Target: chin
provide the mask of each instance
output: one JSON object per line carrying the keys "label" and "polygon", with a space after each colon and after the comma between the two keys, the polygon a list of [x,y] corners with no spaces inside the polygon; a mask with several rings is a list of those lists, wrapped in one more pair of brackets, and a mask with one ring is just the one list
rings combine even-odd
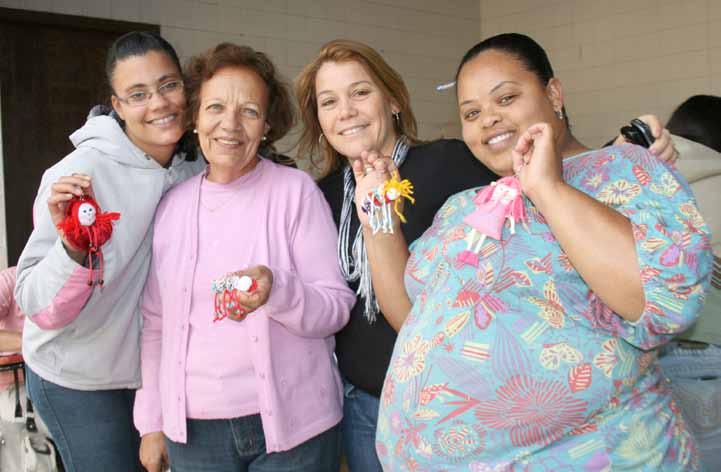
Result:
{"label": "chin", "polygon": [[487,167],[494,173],[500,176],[507,176],[513,174],[513,161],[510,152],[504,152],[501,154],[496,155],[489,153],[479,153],[472,149],[474,155],[481,163]]}

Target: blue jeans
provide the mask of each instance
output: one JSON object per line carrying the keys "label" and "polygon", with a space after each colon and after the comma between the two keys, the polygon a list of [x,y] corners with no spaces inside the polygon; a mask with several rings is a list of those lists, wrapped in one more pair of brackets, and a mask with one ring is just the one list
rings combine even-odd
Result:
{"label": "blue jeans", "polygon": [[170,441],[166,436],[166,441],[172,472],[289,472],[302,471],[325,472],[338,472],[340,460],[340,429],[338,425],[310,439],[288,451],[267,453],[260,414],[231,419],[209,420],[187,419],[187,444]]}
{"label": "blue jeans", "polygon": [[84,391],[65,388],[43,379],[26,366],[26,380],[27,390],[35,409],[47,426],[61,456],[64,467],[67,472],[82,472],[100,470],[107,472],[128,472],[144,470],[139,461],[139,435],[133,424],[132,420],[135,391],[126,389],[114,390]]}
{"label": "blue jeans", "polygon": [[690,429],[696,438],[698,444],[701,461],[707,471],[721,471],[721,347],[710,344],[706,346],[681,342],[671,342],[664,350],[659,359],[665,375],[669,378],[674,397],[678,403]]}
{"label": "blue jeans", "polygon": [[344,453],[351,472],[382,472],[382,468],[376,453],[375,444],[375,439],[380,400],[375,397],[356,387],[344,379],[344,415],[341,425]]}

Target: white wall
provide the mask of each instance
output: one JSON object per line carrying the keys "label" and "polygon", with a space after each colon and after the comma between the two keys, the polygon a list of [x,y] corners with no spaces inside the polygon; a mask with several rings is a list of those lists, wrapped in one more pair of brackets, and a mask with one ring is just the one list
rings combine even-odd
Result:
{"label": "white wall", "polygon": [[527,34],[537,40],[548,52],[556,73],[564,85],[567,93],[567,107],[575,135],[588,145],[598,145],[617,133],[619,126],[630,118],[645,112],[655,113],[665,120],[673,109],[688,96],[701,93],[721,95],[721,0],[480,0],[482,38],[503,32],[518,32]]}

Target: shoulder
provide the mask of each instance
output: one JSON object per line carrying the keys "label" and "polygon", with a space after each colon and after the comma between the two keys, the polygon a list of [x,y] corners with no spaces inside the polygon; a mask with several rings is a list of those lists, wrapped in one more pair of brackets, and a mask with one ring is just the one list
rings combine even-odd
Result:
{"label": "shoulder", "polygon": [[275,191],[277,191],[295,195],[300,194],[302,198],[306,198],[310,195],[321,193],[315,181],[310,174],[305,171],[292,167],[276,163],[269,160],[263,160],[264,171],[269,178],[269,185],[272,185]]}
{"label": "shoulder", "polygon": [[92,176],[96,169],[105,165],[105,160],[102,152],[92,148],[82,147],[71,152],[45,171],[42,179],[44,184],[54,183],[58,179],[63,176],[71,175],[73,173],[83,173]]}
{"label": "shoulder", "polygon": [[336,170],[324,177],[320,179],[317,183],[320,189],[326,196],[328,198],[336,193],[341,193],[343,186],[343,168]]}
{"label": "shoulder", "polygon": [[453,139],[443,139],[415,146],[410,149],[407,159],[401,167],[401,175],[413,181],[419,188],[431,186],[443,201],[449,196],[463,190],[488,184],[497,178],[490,170],[474,157],[466,145],[461,141]]}
{"label": "shoulder", "polygon": [[182,203],[192,195],[194,194],[194,190],[200,185],[200,181],[203,177],[202,172],[180,183],[169,190],[163,197],[160,202],[156,213],[159,215],[171,208],[176,204]]}
{"label": "shoulder", "polygon": [[438,140],[421,143],[410,148],[408,157],[416,159],[443,157],[453,159],[458,159],[473,158],[473,155],[463,141],[456,139],[440,139]]}
{"label": "shoulder", "polygon": [[564,162],[564,176],[569,183],[615,209],[630,204],[636,204],[650,200],[665,200],[668,204],[668,200],[688,199],[691,195],[690,189],[685,179],[671,166],[655,157],[646,149],[638,145],[625,144],[592,151],[571,158]]}

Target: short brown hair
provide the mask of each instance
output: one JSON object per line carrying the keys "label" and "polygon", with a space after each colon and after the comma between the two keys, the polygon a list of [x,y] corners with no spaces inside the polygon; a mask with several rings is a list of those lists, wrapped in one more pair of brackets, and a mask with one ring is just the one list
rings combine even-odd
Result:
{"label": "short brown hair", "polygon": [[[299,155],[311,157],[312,164],[321,170],[322,177],[341,167],[342,157],[326,141],[320,142],[322,131],[317,116],[317,107],[315,81],[319,69],[326,62],[343,62],[356,61],[367,71],[387,99],[396,103],[400,111],[399,119],[394,125],[396,133],[407,136],[413,144],[417,142],[417,123],[411,108],[409,92],[401,77],[382,57],[376,50],[362,43],[350,40],[340,39],[329,42],[322,46],[316,58],[306,65],[296,80],[295,89],[304,128],[299,139]],[[320,151],[322,162],[321,166],[312,159]]]}
{"label": "short brown hair", "polygon": [[283,138],[295,124],[295,114],[289,88],[279,75],[274,65],[268,56],[247,46],[241,46],[230,43],[221,43],[199,55],[192,57],[185,66],[185,85],[188,103],[188,112],[186,116],[188,128],[192,128],[198,117],[202,84],[211,78],[221,69],[234,67],[247,68],[255,72],[267,86],[269,100],[266,121],[270,128],[266,135],[267,140],[261,143],[261,150],[264,155],[276,156],[273,143]]}

